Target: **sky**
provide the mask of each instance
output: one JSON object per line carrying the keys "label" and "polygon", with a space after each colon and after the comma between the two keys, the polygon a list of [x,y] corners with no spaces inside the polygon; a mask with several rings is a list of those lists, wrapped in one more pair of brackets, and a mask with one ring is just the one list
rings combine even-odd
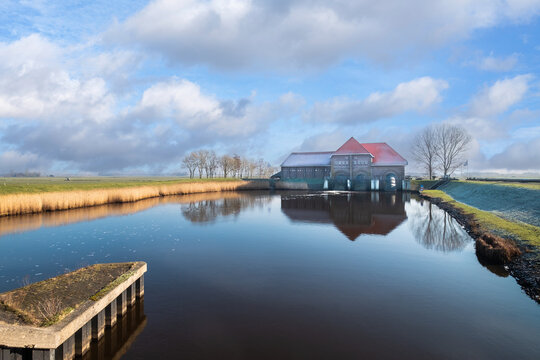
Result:
{"label": "sky", "polygon": [[426,126],[445,123],[463,126],[473,136],[467,155],[470,171],[508,173],[540,172],[540,0],[266,0],[114,0],[38,0],[0,1],[0,173],[36,171],[46,174],[173,174],[181,172],[181,158],[192,150],[213,149],[219,154],[236,153],[256,159],[263,158],[277,167],[291,151],[334,151],[352,135],[361,142],[386,142],[409,160],[408,172],[417,169],[409,151],[413,137]]}

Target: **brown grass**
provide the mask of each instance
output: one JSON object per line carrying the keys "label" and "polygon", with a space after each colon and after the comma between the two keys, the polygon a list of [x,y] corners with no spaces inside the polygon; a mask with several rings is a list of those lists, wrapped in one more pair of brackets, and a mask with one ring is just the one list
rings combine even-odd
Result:
{"label": "brown grass", "polygon": [[479,258],[488,264],[501,265],[510,262],[512,258],[521,254],[521,252],[517,246],[511,241],[489,233],[485,233],[476,239],[476,253]]}
{"label": "brown grass", "polygon": [[256,182],[242,181],[228,181],[226,182],[214,182],[167,184],[150,186],[143,186],[128,188],[119,188],[79,191],[49,192],[34,194],[13,194],[0,196],[0,216],[15,215],[70,209],[115,203],[133,202],[139,200],[162,196],[214,192],[257,189],[264,187],[268,188],[268,183],[260,181]]}

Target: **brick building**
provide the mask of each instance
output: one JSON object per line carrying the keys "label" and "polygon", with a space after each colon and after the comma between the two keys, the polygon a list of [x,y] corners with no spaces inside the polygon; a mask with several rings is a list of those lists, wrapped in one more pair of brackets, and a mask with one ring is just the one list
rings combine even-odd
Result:
{"label": "brick building", "polygon": [[330,189],[343,190],[347,189],[354,190],[369,190],[378,183],[378,189],[383,190],[401,190],[405,174],[405,168],[407,161],[386,143],[360,143],[352,137],[335,151],[325,152],[292,152],[281,165],[281,180],[320,182],[327,180]]}

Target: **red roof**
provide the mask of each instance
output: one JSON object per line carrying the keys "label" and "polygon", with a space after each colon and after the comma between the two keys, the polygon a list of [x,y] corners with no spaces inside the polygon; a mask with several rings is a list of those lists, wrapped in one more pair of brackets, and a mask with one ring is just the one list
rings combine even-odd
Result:
{"label": "red roof", "polygon": [[355,139],[352,136],[348,141],[343,144],[338,150],[334,152],[334,155],[338,155],[359,154],[370,154],[370,152]]}
{"label": "red roof", "polygon": [[386,143],[363,143],[362,146],[374,156],[372,163],[374,165],[407,165],[407,160],[405,159]]}

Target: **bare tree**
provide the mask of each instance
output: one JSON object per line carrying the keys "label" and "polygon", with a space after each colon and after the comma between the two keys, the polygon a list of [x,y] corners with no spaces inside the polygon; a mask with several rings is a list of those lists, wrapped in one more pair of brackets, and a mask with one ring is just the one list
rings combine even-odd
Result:
{"label": "bare tree", "polygon": [[[202,175],[203,171],[207,171],[207,163],[208,151],[206,150],[200,150],[194,153],[195,157],[197,160],[196,164],[199,175],[199,178],[202,178]],[[208,171],[206,174],[208,178]]]}
{"label": "bare tree", "polygon": [[194,178],[195,171],[197,168],[197,161],[198,163],[197,156],[192,151],[191,153],[185,156],[182,161],[183,166],[189,171],[190,178]]}
{"label": "bare tree", "polygon": [[438,126],[436,130],[437,146],[436,156],[440,167],[445,177],[451,175],[463,162],[463,156],[466,151],[471,140],[471,137],[466,130],[459,126],[443,124]]}
{"label": "bare tree", "polygon": [[207,163],[208,171],[211,178],[213,178],[217,169],[219,165],[218,158],[215,152],[214,151],[210,151],[209,153],[208,151]]}
{"label": "bare tree", "polygon": [[233,157],[233,173],[234,173],[236,177],[242,177],[242,171],[241,173],[242,168],[241,163],[241,158],[239,155],[235,154]]}
{"label": "bare tree", "polygon": [[436,166],[437,158],[437,133],[434,127],[430,126],[423,129],[423,131],[416,135],[414,139],[411,151],[413,158],[424,167],[429,176],[429,180],[433,178],[434,172]]}
{"label": "bare tree", "polygon": [[223,174],[224,177],[227,178],[229,174],[233,171],[234,164],[233,163],[234,160],[231,156],[227,155],[223,155],[220,159],[220,163]]}
{"label": "bare tree", "polygon": [[252,179],[254,175],[257,167],[257,165],[254,161],[250,161],[249,163],[249,167],[248,171],[250,179],[251,177]]}
{"label": "bare tree", "polygon": [[257,169],[258,175],[259,177],[263,177],[266,168],[266,164],[262,158],[260,158],[257,162]]}

